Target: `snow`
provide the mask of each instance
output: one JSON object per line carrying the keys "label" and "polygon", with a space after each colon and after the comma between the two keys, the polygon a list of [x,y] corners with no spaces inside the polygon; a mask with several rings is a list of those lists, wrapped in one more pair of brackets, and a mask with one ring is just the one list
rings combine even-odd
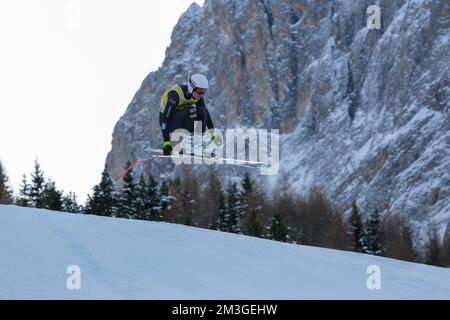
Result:
{"label": "snow", "polygon": [[373,141],[371,140],[373,139],[369,139],[361,148],[354,153],[351,159],[353,161],[357,164],[358,164],[365,159],[366,159],[371,147]]}
{"label": "snow", "polygon": [[[0,205],[0,299],[450,299],[450,269],[441,268],[355,253],[284,243],[173,224],[54,212],[37,209]],[[66,286],[68,266],[79,266],[81,273],[81,290],[69,290]],[[381,289],[368,290],[367,286],[368,266],[377,265],[381,272]]]}
{"label": "snow", "polygon": [[[387,134],[380,143],[382,145],[388,145],[395,142],[401,136],[405,136],[416,130],[416,126],[422,122],[430,118],[433,121],[439,121],[440,117],[439,113],[434,111],[427,108],[421,108],[406,124],[402,126]],[[426,126],[431,126],[432,122],[426,124]],[[423,131],[423,126],[421,128]]]}

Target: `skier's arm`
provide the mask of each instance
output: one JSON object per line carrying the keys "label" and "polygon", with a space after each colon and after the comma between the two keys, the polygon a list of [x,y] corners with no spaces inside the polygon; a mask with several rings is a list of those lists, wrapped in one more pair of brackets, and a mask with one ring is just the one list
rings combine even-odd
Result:
{"label": "skier's arm", "polygon": [[206,124],[208,128],[209,129],[213,130],[214,129],[214,125],[212,119],[208,110],[208,108],[207,110],[205,106],[206,116]]}
{"label": "skier's arm", "polygon": [[206,126],[210,129],[212,130],[212,142],[213,140],[215,144],[219,146],[222,145],[222,140],[221,136],[217,134],[217,133],[214,129],[214,125],[210,114],[207,108],[205,106],[206,118]]}
{"label": "skier's arm", "polygon": [[204,112],[204,116],[203,120],[205,121],[207,128],[212,130],[214,129],[214,125],[212,119],[208,110],[206,107],[203,97],[197,103],[198,107],[202,108],[202,109]]}
{"label": "skier's arm", "polygon": [[175,112],[176,105],[177,107],[179,103],[179,97],[177,92],[173,90],[168,93],[168,98],[166,107],[164,109],[162,117],[162,121],[161,125],[163,138],[164,142],[170,142],[169,127],[169,122],[172,118]]}

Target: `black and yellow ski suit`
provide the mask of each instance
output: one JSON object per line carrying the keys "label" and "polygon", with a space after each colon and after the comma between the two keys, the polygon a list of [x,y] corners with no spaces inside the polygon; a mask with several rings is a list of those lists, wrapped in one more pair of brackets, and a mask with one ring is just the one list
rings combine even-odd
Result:
{"label": "black and yellow ski suit", "polygon": [[160,111],[159,121],[161,126],[164,143],[164,145],[170,144],[170,133],[177,129],[182,128],[187,130],[191,133],[194,133],[194,121],[202,121],[202,132],[206,131],[206,127],[209,129],[214,129],[213,121],[205,105],[203,97],[196,101],[189,92],[187,85],[181,85],[175,84],[165,91],[162,97],[159,111]]}

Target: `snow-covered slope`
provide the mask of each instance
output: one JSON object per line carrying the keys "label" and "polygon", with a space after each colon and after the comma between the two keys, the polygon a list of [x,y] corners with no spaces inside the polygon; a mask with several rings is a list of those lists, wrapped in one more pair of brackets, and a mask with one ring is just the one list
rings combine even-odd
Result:
{"label": "snow-covered slope", "polygon": [[[119,219],[87,215],[80,215],[0,205],[0,299],[317,299],[450,299],[450,270],[360,254],[284,243],[171,224]],[[80,266],[81,273],[81,290],[70,290],[66,288],[67,268],[72,265]],[[369,290],[366,285],[368,277],[367,268],[372,265],[380,266],[381,273],[381,290]]]}

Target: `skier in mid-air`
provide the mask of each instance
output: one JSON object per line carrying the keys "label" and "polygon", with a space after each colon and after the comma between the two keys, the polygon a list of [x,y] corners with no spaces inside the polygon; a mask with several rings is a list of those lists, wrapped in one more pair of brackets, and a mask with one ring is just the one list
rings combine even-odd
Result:
{"label": "skier in mid-air", "polygon": [[[216,146],[220,147],[223,143],[220,133],[214,130],[214,125],[210,114],[205,105],[204,97],[209,87],[207,78],[200,74],[195,74],[188,78],[188,84],[174,84],[165,91],[162,97],[160,107],[159,122],[162,130],[163,140],[163,156],[172,156],[172,147],[170,134],[178,129],[184,129],[188,131],[190,135],[194,135],[195,125],[195,121],[200,121],[202,125],[201,130],[202,134],[208,129],[211,133],[211,139]],[[215,158],[216,160],[227,161],[226,163],[245,167],[256,168],[264,164],[261,162],[236,159],[229,159],[217,157],[213,151],[209,154],[204,150],[209,148],[202,145],[202,150],[201,157],[205,156],[209,158]],[[132,163],[115,178],[116,181],[123,177],[127,172],[137,165],[158,158],[162,156],[159,150],[154,150],[158,153],[146,159],[140,159]],[[197,154],[191,153],[192,156],[198,156]]]}
{"label": "skier in mid-air", "polygon": [[208,81],[205,76],[199,74],[195,74],[189,77],[187,84],[177,84],[173,85],[166,90],[161,98],[159,121],[162,130],[163,142],[163,151],[164,155],[171,155],[172,151],[172,147],[170,138],[170,134],[177,129],[186,129],[190,134],[194,134],[194,121],[201,121],[203,134],[207,128],[212,130],[212,141],[219,147],[222,143],[221,137],[214,131],[214,125],[210,114],[205,105],[204,97],[209,87]]}

